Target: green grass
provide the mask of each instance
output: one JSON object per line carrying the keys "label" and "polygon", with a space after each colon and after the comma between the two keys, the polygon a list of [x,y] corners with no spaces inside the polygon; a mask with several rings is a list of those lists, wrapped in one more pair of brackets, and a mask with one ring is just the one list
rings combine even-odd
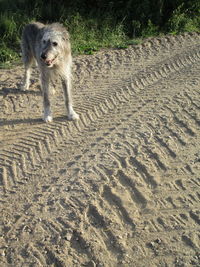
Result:
{"label": "green grass", "polygon": [[199,32],[200,30],[200,5],[199,8],[199,12],[198,10],[197,14],[193,14],[193,16],[188,16],[188,14],[182,11],[182,5],[181,5],[174,11],[172,16],[169,20],[167,24],[167,28],[169,32],[173,34],[177,34],[185,32]]}
{"label": "green grass", "polygon": [[[175,9],[168,21],[161,27],[152,23],[150,19],[143,23],[137,20],[133,20],[128,24],[125,17],[120,20],[115,13],[98,13],[96,14],[92,11],[84,16],[77,12],[72,12],[63,8],[57,9],[59,19],[54,18],[57,22],[58,20],[67,27],[71,35],[72,49],[73,55],[86,54],[90,55],[103,48],[115,48],[122,49],[132,45],[140,43],[142,38],[168,33],[176,34],[187,31],[200,31],[200,16],[190,15],[194,13],[183,10],[183,6],[180,5],[177,9]],[[32,21],[42,21],[42,16],[45,16],[45,21],[48,21],[47,17],[51,17],[54,13],[50,5],[46,7],[35,4],[32,9],[28,5],[24,7],[27,12],[22,12],[15,8],[15,3],[29,3],[25,0],[8,2],[12,3],[13,7],[9,9],[9,6],[5,6],[3,13],[0,10],[0,68],[7,67],[20,60],[20,39],[23,26]],[[3,1],[4,5],[8,5],[7,1]],[[198,5],[196,9],[198,13],[200,8]],[[39,1],[34,1],[35,3],[39,3]]]}
{"label": "green grass", "polygon": [[27,23],[28,19],[23,16],[19,13],[9,14],[10,13],[5,13],[0,15],[0,32],[1,36],[0,43],[0,66],[1,68],[5,66],[7,67],[14,62],[16,62],[20,57],[20,40],[21,32],[23,25]]}
{"label": "green grass", "polygon": [[92,19],[83,19],[78,13],[71,19],[70,24],[68,21],[64,21],[64,25],[65,24],[69,30],[71,36],[72,48],[74,54],[91,54],[97,51],[102,48],[122,48],[126,47],[129,39],[124,33],[123,24],[117,24],[113,26],[111,22],[107,20],[102,21],[101,24],[98,20]]}
{"label": "green grass", "polygon": [[[73,16],[67,20],[60,20],[68,29],[70,33],[72,45],[72,51],[73,55],[86,54],[90,55],[102,48],[120,48],[118,49],[126,48],[128,45],[137,41],[132,40],[126,35],[122,24],[118,24],[112,25],[112,21],[108,19],[100,22],[99,20],[90,18],[86,19],[82,17],[78,13]],[[15,14],[11,16],[9,14],[5,14],[0,17],[0,27],[2,35],[2,38],[0,42],[0,67],[4,66],[8,66],[20,58],[20,38],[22,29],[25,24],[30,22],[34,20],[34,18],[26,18]]]}

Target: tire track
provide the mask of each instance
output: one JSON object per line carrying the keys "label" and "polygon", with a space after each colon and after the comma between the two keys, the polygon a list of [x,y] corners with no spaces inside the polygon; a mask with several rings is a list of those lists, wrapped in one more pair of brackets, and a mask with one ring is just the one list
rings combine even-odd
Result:
{"label": "tire track", "polygon": [[[0,252],[2,254],[3,266],[132,266],[143,266],[149,264],[175,266],[183,264],[198,266],[200,257],[199,252],[200,243],[199,234],[200,215],[199,210],[199,185],[199,153],[198,144],[200,139],[198,122],[199,110],[198,94],[200,62],[198,57],[190,59],[186,55],[187,59],[179,69],[173,64],[165,70],[166,76],[154,69],[152,71],[154,79],[147,78],[136,85],[130,85],[134,81],[127,77],[126,82],[118,83],[117,94],[97,96],[98,104],[94,110],[95,98],[85,110],[86,115],[82,116],[80,123],[72,124],[59,119],[51,125],[36,125],[34,133],[28,134],[17,152],[9,159],[9,145],[2,151],[8,159],[0,169],[2,186],[6,194],[1,198],[5,205],[2,215],[3,223]],[[15,165],[17,174],[13,182],[5,175],[5,171],[12,173],[9,168],[13,158],[18,162],[28,161],[30,164]],[[182,122],[177,124],[175,117]],[[27,183],[20,178],[26,177]],[[17,183],[24,181],[22,186]],[[22,160],[21,153],[26,159]],[[10,194],[12,189],[15,194]]]}
{"label": "tire track", "polygon": [[[0,179],[3,181],[13,176],[14,181],[20,180],[20,176],[27,175],[21,172],[21,165],[25,169],[29,170],[28,162],[31,162],[31,168],[35,168],[40,165],[40,161],[47,156],[41,151],[55,150],[59,145],[60,140],[68,136],[66,133],[66,128],[71,127],[71,132],[81,131],[97,118],[109,112],[121,103],[129,101],[131,95],[129,92],[135,89],[144,90],[144,88],[157,82],[161,79],[192,64],[194,61],[198,61],[200,57],[198,50],[196,49],[184,56],[185,62],[178,65],[175,64],[180,61],[175,57],[169,61],[171,62],[162,64],[159,71],[152,69],[150,73],[154,75],[154,79],[148,79],[148,71],[144,83],[144,78],[136,78],[139,82],[129,84],[129,81],[125,89],[123,84],[118,81],[117,85],[118,89],[113,86],[114,90],[108,94],[103,94],[91,101],[89,109],[85,112],[80,108],[81,115],[80,118],[80,122],[68,124],[70,123],[64,121],[58,122],[56,121],[50,125],[41,124],[39,127],[35,126],[28,135],[24,141],[24,139],[27,134],[23,137],[23,141],[19,139],[17,144],[13,143],[9,151],[7,147],[8,156],[4,154],[4,149],[0,154],[0,160],[3,166],[6,170],[1,173],[2,178]],[[177,157],[163,141],[163,140],[157,137],[157,141],[166,149],[172,157]],[[178,118],[174,116],[175,123],[180,124],[191,134],[193,134],[192,130]],[[149,175],[145,172],[145,167],[141,168],[141,163],[135,162],[138,167],[143,170],[145,176],[149,179]],[[21,152],[21,158],[17,159],[13,158],[13,154],[17,154]],[[5,167],[10,163],[9,158],[11,158],[11,168]],[[164,68],[166,64],[168,65],[168,69]],[[7,189],[3,188],[4,192]],[[104,92],[105,90],[105,84],[104,86]],[[4,176],[6,172],[6,178]],[[32,132],[35,136],[33,137]]]}

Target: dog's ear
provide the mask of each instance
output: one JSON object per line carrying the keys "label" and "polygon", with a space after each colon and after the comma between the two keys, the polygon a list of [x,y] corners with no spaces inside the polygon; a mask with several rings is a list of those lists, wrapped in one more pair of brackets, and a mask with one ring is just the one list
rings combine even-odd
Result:
{"label": "dog's ear", "polygon": [[64,41],[69,41],[70,39],[70,37],[68,32],[65,28],[63,31],[63,33],[62,37]]}
{"label": "dog's ear", "polygon": [[59,23],[53,23],[54,27],[58,29],[62,34],[62,39],[65,41],[69,41],[70,39],[69,33],[68,32],[66,28],[63,24]]}

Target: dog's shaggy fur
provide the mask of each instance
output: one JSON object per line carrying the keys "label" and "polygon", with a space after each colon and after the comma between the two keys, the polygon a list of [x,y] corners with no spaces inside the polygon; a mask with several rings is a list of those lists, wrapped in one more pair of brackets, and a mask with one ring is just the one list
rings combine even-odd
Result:
{"label": "dog's shaggy fur", "polygon": [[51,81],[60,76],[62,83],[65,98],[65,102],[68,113],[68,118],[73,120],[79,118],[78,114],[74,111],[72,106],[71,87],[71,67],[72,63],[71,48],[69,39],[69,35],[66,29],[59,23],[55,23],[47,25],[37,22],[33,22],[33,23],[26,25],[23,31],[22,36],[22,41],[21,45],[22,49],[22,56],[25,68],[25,73],[24,82],[22,86],[22,90],[28,90],[30,83],[31,67],[34,61],[36,61],[40,71],[41,79],[41,83],[43,94],[44,118],[44,122],[52,122],[52,117],[50,103],[50,85]]}

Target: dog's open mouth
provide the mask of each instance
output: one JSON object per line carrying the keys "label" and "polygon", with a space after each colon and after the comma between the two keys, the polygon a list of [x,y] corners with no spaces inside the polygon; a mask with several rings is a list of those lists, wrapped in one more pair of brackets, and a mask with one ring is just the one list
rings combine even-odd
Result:
{"label": "dog's open mouth", "polygon": [[53,59],[45,59],[44,62],[46,65],[46,66],[51,67],[52,66],[54,62],[57,57],[56,55]]}
{"label": "dog's open mouth", "polygon": [[51,66],[53,63],[55,59],[55,58],[51,60],[46,60],[44,61],[47,66]]}

